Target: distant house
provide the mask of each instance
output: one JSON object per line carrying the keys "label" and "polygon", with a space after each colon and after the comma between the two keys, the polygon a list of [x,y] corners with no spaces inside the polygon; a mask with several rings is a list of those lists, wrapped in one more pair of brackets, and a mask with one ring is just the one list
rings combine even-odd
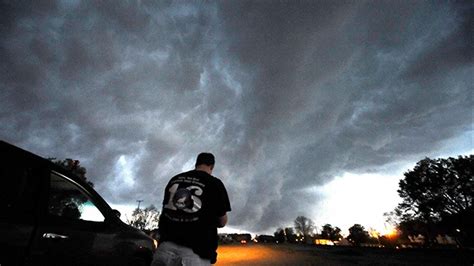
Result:
{"label": "distant house", "polygon": [[247,243],[251,241],[252,237],[250,234],[233,234],[231,235],[233,239],[237,242],[239,242],[239,243],[243,241],[247,242]]}
{"label": "distant house", "polygon": [[247,243],[251,241],[252,237],[250,234],[219,234],[219,242],[222,243],[233,243],[237,242],[238,243],[247,242]]}

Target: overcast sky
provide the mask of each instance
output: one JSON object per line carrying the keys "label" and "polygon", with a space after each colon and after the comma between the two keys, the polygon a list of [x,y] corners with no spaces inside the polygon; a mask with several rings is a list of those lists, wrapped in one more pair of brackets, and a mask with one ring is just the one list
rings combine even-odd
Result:
{"label": "overcast sky", "polygon": [[382,213],[393,209],[397,203],[398,180],[423,157],[454,156],[473,153],[473,60],[472,40],[473,6],[471,1],[138,1],[65,1],[0,1],[0,138],[46,157],[79,159],[98,192],[111,204],[136,206],[136,199],[161,207],[163,189],[170,177],[181,171],[192,169],[198,152],[209,151],[216,155],[215,175],[225,182],[231,201],[230,228],[247,231],[272,233],[277,227],[290,225],[298,215],[307,216],[320,225],[330,222],[335,226],[346,227],[356,223],[369,227],[383,224]]}

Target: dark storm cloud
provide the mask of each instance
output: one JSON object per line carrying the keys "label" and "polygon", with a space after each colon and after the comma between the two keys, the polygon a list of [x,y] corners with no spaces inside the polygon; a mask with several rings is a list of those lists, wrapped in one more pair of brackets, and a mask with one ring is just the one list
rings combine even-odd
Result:
{"label": "dark storm cloud", "polygon": [[472,53],[469,27],[472,23],[472,7],[464,2],[444,3],[434,2],[274,1],[194,2],[110,1],[22,1],[2,3],[0,23],[1,86],[0,137],[48,157],[73,157],[81,160],[100,193],[113,203],[134,204],[138,198],[157,205],[161,203],[162,189],[171,175],[193,166],[195,154],[202,151],[215,152],[218,164],[216,171],[227,185],[232,202],[231,224],[249,230],[270,230],[291,221],[298,215],[313,216],[307,210],[320,200],[320,195],[308,192],[307,188],[324,184],[346,171],[359,172],[376,171],[392,163],[414,161],[444,148],[445,141],[472,131]]}
{"label": "dark storm cloud", "polygon": [[[309,205],[318,200],[317,195],[309,196],[303,193],[304,188],[324,183],[344,171],[367,171],[394,161],[420,157],[437,149],[444,139],[449,139],[465,131],[472,119],[472,85],[472,78],[467,74],[472,68],[466,24],[471,20],[467,12],[445,4],[421,2],[370,2],[366,4],[339,1],[335,2],[270,2],[238,2],[222,8],[224,25],[229,35],[229,52],[242,66],[256,73],[249,91],[244,91],[247,141],[264,144],[250,147],[255,153],[262,152],[269,156],[265,160],[274,161],[281,174],[277,175],[270,170],[260,176],[265,182],[255,182],[255,192],[260,190],[266,192],[252,194],[239,219],[251,219],[263,208],[266,219],[253,219],[278,225],[277,213],[283,214],[280,218],[297,216],[303,209],[293,207]],[[274,199],[262,199],[261,195],[274,195]],[[280,153],[288,154],[283,159]],[[262,169],[269,169],[265,164]]]}

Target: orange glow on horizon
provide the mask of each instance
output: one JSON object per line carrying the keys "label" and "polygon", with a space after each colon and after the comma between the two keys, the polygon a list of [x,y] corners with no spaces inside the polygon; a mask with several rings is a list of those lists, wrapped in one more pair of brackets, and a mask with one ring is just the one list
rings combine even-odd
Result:
{"label": "orange glow on horizon", "polygon": [[313,265],[323,264],[324,261],[308,252],[299,251],[295,250],[293,245],[267,244],[254,244],[250,243],[245,245],[239,244],[220,245],[217,252],[218,254],[216,265],[261,266],[259,265],[307,265],[309,261]]}
{"label": "orange glow on horizon", "polygon": [[273,249],[255,248],[247,246],[227,245],[223,246],[219,246],[218,251],[218,260],[217,265],[226,265],[239,263],[243,265],[249,263],[264,262],[268,258],[273,256]]}
{"label": "orange glow on horizon", "polygon": [[398,235],[399,233],[397,229],[398,228],[394,228],[396,227],[389,225],[391,226],[386,226],[384,231],[382,233],[381,231],[381,236],[385,236],[389,238],[392,238]]}

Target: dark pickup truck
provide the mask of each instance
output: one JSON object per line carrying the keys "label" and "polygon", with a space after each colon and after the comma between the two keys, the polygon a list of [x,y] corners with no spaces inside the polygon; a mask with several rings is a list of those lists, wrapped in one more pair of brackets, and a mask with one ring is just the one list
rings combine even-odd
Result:
{"label": "dark pickup truck", "polygon": [[156,242],[141,231],[127,225],[120,220],[120,213],[112,209],[105,201],[87,182],[52,162],[8,143],[0,141],[0,266],[20,265],[147,265],[151,263],[153,253],[156,248]]}

